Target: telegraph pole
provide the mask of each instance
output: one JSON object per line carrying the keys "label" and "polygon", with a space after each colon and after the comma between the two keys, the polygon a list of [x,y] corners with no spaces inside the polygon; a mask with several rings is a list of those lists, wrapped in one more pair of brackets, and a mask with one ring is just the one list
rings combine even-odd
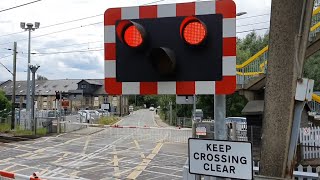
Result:
{"label": "telegraph pole", "polygon": [[[272,0],[269,51],[268,70],[266,82],[265,99],[265,105],[262,134],[262,148],[260,168],[260,174],[265,176],[280,177],[288,177],[292,176],[293,168],[295,164],[293,158],[287,155],[295,156],[290,151],[290,144],[292,132],[298,129],[300,124],[293,126],[294,110],[297,104],[295,101],[295,95],[298,78],[301,78],[303,65],[310,27],[313,4],[313,0]],[[292,140],[297,142],[297,138]]]}
{"label": "telegraph pole", "polygon": [[12,108],[11,112],[12,110],[11,123],[11,129],[12,131],[15,127],[15,105],[16,93],[15,95],[16,87],[16,60],[17,48],[17,44],[18,43],[14,42],[13,51],[13,75],[12,73],[13,77],[13,84],[12,101]]}
{"label": "telegraph pole", "polygon": [[32,71],[32,90],[31,107],[31,121],[33,125],[33,129],[36,136],[37,122],[35,120],[35,107],[34,109],[35,103],[35,74],[38,69],[41,66],[37,65],[31,65],[29,66],[31,73]]}

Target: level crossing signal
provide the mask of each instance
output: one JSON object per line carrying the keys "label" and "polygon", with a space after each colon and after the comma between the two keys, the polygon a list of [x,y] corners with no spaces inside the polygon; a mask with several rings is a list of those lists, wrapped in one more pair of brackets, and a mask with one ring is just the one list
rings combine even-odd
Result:
{"label": "level crossing signal", "polygon": [[107,94],[139,94],[143,95],[150,94],[176,94],[180,95],[203,94],[230,94],[234,92],[236,87],[236,35],[235,26],[236,9],[233,0],[220,0],[218,1],[207,1],[186,3],[131,7],[106,9],[105,15],[105,86]]}

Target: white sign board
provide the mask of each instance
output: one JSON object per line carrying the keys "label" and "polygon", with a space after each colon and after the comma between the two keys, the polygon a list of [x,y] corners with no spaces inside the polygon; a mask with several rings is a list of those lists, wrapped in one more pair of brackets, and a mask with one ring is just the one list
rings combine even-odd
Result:
{"label": "white sign board", "polygon": [[251,143],[247,142],[222,141],[212,140],[196,139],[190,138],[189,141],[189,170],[191,174],[197,174],[229,178],[246,179],[253,179],[252,149]]}
{"label": "white sign board", "polygon": [[201,135],[205,136],[206,134],[206,127],[197,127],[196,130],[196,135]]}
{"label": "white sign board", "polygon": [[105,110],[109,110],[110,108],[110,104],[108,103],[106,104],[101,104],[101,109]]}

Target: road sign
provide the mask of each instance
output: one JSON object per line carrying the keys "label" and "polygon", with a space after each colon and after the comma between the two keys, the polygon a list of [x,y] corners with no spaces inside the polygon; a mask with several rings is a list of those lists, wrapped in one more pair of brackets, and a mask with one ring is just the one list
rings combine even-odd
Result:
{"label": "road sign", "polygon": [[[152,94],[173,94],[182,95],[205,94],[230,94],[234,92],[236,88],[236,6],[232,0],[220,0],[218,1],[211,1],[158,5],[134,7],[114,8],[106,10],[104,23],[105,35],[105,84],[106,92],[111,95],[130,94],[139,94],[143,95]],[[199,32],[194,36],[193,32]]]}
{"label": "road sign", "polygon": [[212,140],[196,139],[190,138],[188,146],[189,146],[189,170],[191,174],[197,174],[229,178],[246,179],[253,179],[252,149],[251,143],[247,142],[222,141]]}
{"label": "road sign", "polygon": [[207,133],[206,128],[207,127],[197,127],[196,130],[196,135],[206,136],[206,131]]}

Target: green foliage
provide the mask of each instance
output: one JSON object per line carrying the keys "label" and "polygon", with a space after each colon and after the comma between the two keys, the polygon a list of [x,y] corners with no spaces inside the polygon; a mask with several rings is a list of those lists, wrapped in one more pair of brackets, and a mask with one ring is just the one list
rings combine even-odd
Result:
{"label": "green foliage", "polygon": [[11,129],[10,124],[8,123],[0,123],[0,133],[5,133],[10,131]]}
{"label": "green foliage", "polygon": [[309,78],[315,80],[314,91],[320,91],[320,51],[319,51],[312,56],[306,60],[304,67],[304,77]]}
{"label": "green foliage", "polygon": [[109,117],[103,117],[99,119],[98,123],[101,125],[112,125],[119,121],[120,119],[116,117],[111,116]]}
{"label": "green foliage", "polygon": [[237,117],[242,116],[241,112],[247,103],[248,102],[246,98],[245,97],[238,94],[239,93],[235,93],[231,95],[227,95],[226,100],[226,108],[227,106],[226,112],[226,116],[229,117],[235,116]]}
{"label": "green foliage", "polygon": [[212,95],[199,95],[201,96],[197,96],[197,107],[195,108],[200,109],[202,109],[204,116],[205,120],[206,119],[210,117],[213,119],[214,100],[214,96]]}
{"label": "green foliage", "polygon": [[49,79],[44,76],[38,75],[37,75],[37,80],[47,80]]}
{"label": "green foliage", "polygon": [[262,37],[256,34],[256,32],[253,32],[249,34],[243,39],[237,39],[237,64],[241,64],[242,63],[251,57],[262,49],[266,46],[268,45],[269,36],[267,34]]}
{"label": "green foliage", "polygon": [[[10,123],[0,123],[0,133],[10,133],[16,136],[33,135],[34,132],[30,130],[26,130],[18,126],[14,131],[11,131]],[[43,136],[47,134],[47,129],[45,128],[38,128],[37,131],[37,135],[39,135]]]}
{"label": "green foliage", "polygon": [[4,92],[0,90],[0,117],[5,118],[7,117],[9,112],[11,111],[11,103],[6,97]]}

